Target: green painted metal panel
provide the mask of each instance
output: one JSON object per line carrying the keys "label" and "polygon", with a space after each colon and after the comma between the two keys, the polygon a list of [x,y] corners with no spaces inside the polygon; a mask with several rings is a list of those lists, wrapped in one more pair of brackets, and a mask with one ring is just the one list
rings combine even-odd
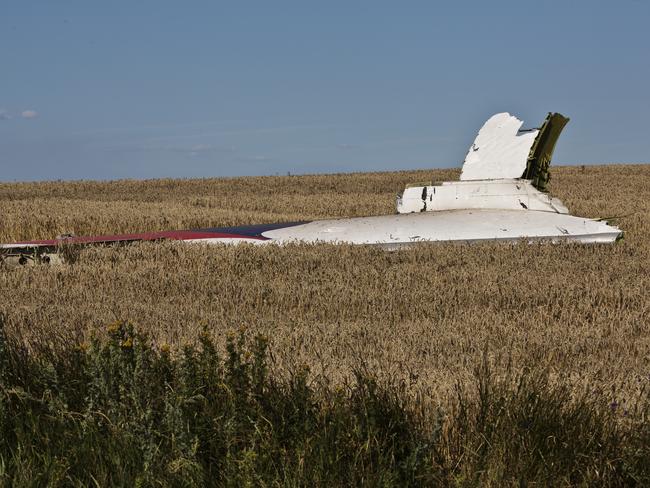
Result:
{"label": "green painted metal panel", "polygon": [[549,113],[542,125],[529,153],[526,170],[522,176],[523,178],[532,180],[534,186],[541,191],[545,191],[550,178],[550,173],[549,168],[556,143],[563,129],[570,119],[558,113]]}

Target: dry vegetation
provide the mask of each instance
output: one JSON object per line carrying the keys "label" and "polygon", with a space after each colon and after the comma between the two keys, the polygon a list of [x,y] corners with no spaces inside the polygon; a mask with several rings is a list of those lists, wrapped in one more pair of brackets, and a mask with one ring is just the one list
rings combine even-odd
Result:
{"label": "dry vegetation", "polygon": [[[516,369],[532,364],[546,366],[581,390],[585,385],[604,392],[603,402],[617,401],[629,409],[650,378],[650,165],[555,167],[551,189],[577,216],[619,217],[615,222],[626,232],[624,240],[612,246],[542,245],[425,245],[393,254],[369,247],[322,246],[254,247],[203,247],[168,243],[84,250],[76,264],[57,267],[40,266],[0,272],[0,312],[7,316],[7,333],[41,352],[59,345],[86,341],[116,319],[129,320],[158,343],[176,347],[195,340],[205,324],[222,346],[228,331],[241,326],[269,337],[275,367],[282,372],[297,364],[308,364],[314,373],[337,382],[362,362],[380,374],[405,383],[410,391],[436,402],[458,381],[465,382],[486,349],[494,360],[511,361]],[[457,179],[457,170],[229,179],[24,183],[0,183],[0,242],[49,237],[64,233],[90,234],[200,227],[392,213],[395,195],[407,182]]]}

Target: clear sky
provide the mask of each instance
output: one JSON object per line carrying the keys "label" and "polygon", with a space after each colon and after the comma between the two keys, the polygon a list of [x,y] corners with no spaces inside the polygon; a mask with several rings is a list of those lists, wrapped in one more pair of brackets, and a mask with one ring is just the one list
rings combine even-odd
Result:
{"label": "clear sky", "polygon": [[650,162],[650,0],[597,1],[325,1],[65,1],[0,0],[0,180],[151,178],[286,174],[450,167],[459,166],[482,121],[495,112],[508,111],[522,118],[528,127],[537,126],[548,111],[560,111],[571,118],[553,157],[556,163]]}

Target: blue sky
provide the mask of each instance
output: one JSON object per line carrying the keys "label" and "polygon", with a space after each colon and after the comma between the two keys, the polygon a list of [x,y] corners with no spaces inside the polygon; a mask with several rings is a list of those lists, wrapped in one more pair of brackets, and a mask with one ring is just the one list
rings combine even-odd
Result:
{"label": "blue sky", "polygon": [[96,179],[291,174],[448,167],[459,166],[479,127],[492,112],[509,111],[535,127],[549,111],[559,111],[572,118],[554,154],[555,163],[649,162],[650,62],[650,1],[426,1],[231,2],[209,1],[0,1],[0,180]]}

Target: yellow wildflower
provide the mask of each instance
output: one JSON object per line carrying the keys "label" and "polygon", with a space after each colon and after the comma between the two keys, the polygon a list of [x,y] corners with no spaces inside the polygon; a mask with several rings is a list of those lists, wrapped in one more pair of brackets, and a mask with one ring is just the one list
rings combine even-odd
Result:
{"label": "yellow wildflower", "polygon": [[116,320],[108,325],[107,328],[108,333],[113,334],[118,333],[120,330],[122,326],[122,322],[118,320]]}

